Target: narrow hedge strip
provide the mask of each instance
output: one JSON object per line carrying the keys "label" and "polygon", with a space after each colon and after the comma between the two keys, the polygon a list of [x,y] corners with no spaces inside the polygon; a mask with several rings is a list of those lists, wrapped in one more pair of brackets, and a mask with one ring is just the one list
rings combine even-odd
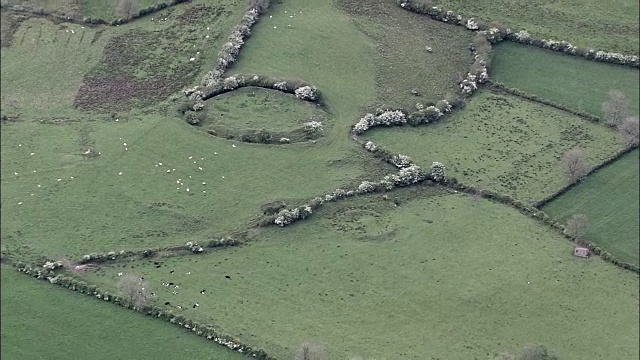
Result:
{"label": "narrow hedge strip", "polygon": [[599,51],[589,48],[579,48],[565,41],[558,41],[546,39],[539,39],[531,38],[530,34],[524,30],[515,32],[503,25],[496,25],[493,27],[478,19],[474,18],[463,18],[462,16],[451,11],[446,10],[424,1],[408,0],[397,0],[397,4],[405,10],[428,16],[433,19],[455,25],[462,26],[469,30],[474,31],[483,32],[493,44],[495,43],[507,40],[563,53],[568,55],[577,56],[593,61],[609,63],[637,68],[640,67],[640,57],[637,55],[627,55],[603,51]]}
{"label": "narrow hedge strip", "polygon": [[[51,12],[41,7],[40,8],[36,8],[20,5],[14,5],[10,8],[13,12],[47,18],[51,20],[55,20],[69,23],[73,23],[81,25],[99,25],[116,26],[125,24],[145,16],[150,15],[168,8],[174,6],[185,3],[190,3],[192,0],[168,0],[165,2],[161,2],[141,9],[133,14],[131,18],[127,19],[120,18],[109,20],[99,18],[83,17],[55,12]],[[3,8],[10,7],[7,5],[2,5]]]}
{"label": "narrow hedge strip", "polygon": [[509,88],[503,83],[488,80],[485,85],[487,89],[497,93],[513,95],[530,101],[535,102],[561,110],[589,121],[595,123],[612,128],[614,128],[614,126],[606,124],[600,117],[581,111],[573,109],[565,105],[553,102],[553,101],[537,96],[515,88]]}
{"label": "narrow hedge strip", "polygon": [[[303,80],[297,79],[284,79],[252,74],[251,75],[243,74],[239,74],[225,78],[221,83],[205,88],[202,92],[202,101],[207,100],[213,97],[245,87],[257,87],[275,90],[294,95],[301,100],[313,102],[320,104],[320,94],[316,87]],[[309,89],[308,97],[303,95],[302,89]],[[187,95],[188,89],[184,93]]]}
{"label": "narrow hedge strip", "polygon": [[625,270],[629,270],[640,275],[640,268],[635,265],[621,261],[611,254],[602,250],[594,244],[583,240],[579,241],[564,232],[564,226],[555,219],[549,217],[547,214],[535,207],[518,200],[508,195],[504,195],[491,190],[484,190],[480,191],[472,186],[468,186],[458,182],[454,177],[442,184],[448,188],[471,195],[480,196],[485,199],[503,204],[517,210],[522,214],[534,219],[539,222],[554,230],[566,239],[572,242],[586,246],[605,261],[609,262],[618,267]]}
{"label": "narrow hedge strip", "polygon": [[[584,179],[593,174],[599,171],[609,165],[618,160],[625,155],[637,149],[638,149],[639,145],[635,145],[630,147],[625,148],[618,151],[613,155],[608,158],[598,165],[590,169],[586,175]],[[539,209],[556,199],[570,190],[574,187],[581,183],[581,180],[567,185],[557,192],[544,198],[538,202],[534,205]]]}
{"label": "narrow hedge strip", "polygon": [[193,242],[189,242],[184,245],[177,245],[166,247],[133,251],[127,251],[123,250],[116,252],[117,251],[112,251],[105,253],[91,253],[83,256],[78,263],[81,264],[93,263],[100,264],[116,261],[137,256],[141,258],[150,258],[155,256],[161,252],[180,252],[198,254],[206,252],[206,248],[211,249],[238,246],[244,243],[242,241],[229,236],[225,238],[210,240],[203,246]]}
{"label": "narrow hedge strip", "polygon": [[230,349],[260,360],[276,360],[276,358],[270,356],[262,349],[250,347],[232,336],[224,334],[214,326],[210,324],[201,324],[194,320],[189,319],[182,315],[174,315],[171,310],[167,310],[155,305],[148,306],[143,309],[138,309],[116,294],[101,290],[96,286],[70,276],[65,276],[58,274],[54,271],[35,266],[22,263],[18,263],[15,267],[17,271],[31,276],[37,279],[43,280],[70,290],[112,303],[125,308],[141,312],[147,315],[162,319],[185,329],[189,330],[197,335],[213,341]]}

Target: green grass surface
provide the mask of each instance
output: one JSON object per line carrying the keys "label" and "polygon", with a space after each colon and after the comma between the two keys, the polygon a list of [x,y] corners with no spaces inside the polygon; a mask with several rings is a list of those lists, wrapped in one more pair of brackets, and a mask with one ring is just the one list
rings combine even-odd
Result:
{"label": "green grass surface", "polygon": [[[468,47],[472,40],[472,34],[463,28],[455,27],[403,10],[392,1],[382,0],[359,1],[353,0],[341,0],[336,3],[353,18],[358,28],[367,35],[376,48],[376,55],[373,59],[376,67],[376,79],[379,101],[382,105],[396,107],[413,107],[417,103],[434,102],[449,96],[457,91],[456,76],[466,74],[472,61],[471,54]],[[415,88],[419,95],[411,94]],[[427,46],[432,48],[432,52],[426,51]]]}
{"label": "green grass surface", "polygon": [[494,47],[491,76],[495,81],[505,83],[508,87],[516,88],[565,105],[571,108],[587,112],[602,117],[602,103],[608,99],[608,92],[612,90],[622,91],[628,99],[631,112],[637,115],[639,111],[640,97],[640,74],[639,69],[596,62],[543,49],[509,42],[505,42]]}
{"label": "green grass surface", "polygon": [[322,93],[323,98],[334,116],[335,125],[330,132],[335,141],[343,144],[352,142],[345,134],[360,115],[362,108],[373,103],[376,99],[375,66],[373,60],[375,53],[375,47],[364,34],[360,32],[347,15],[334,8],[331,0],[301,1],[282,3],[274,2],[270,8],[268,16],[264,16],[252,29],[252,35],[246,42],[241,53],[229,73],[261,74],[285,78],[299,78],[316,86]]}
{"label": "green grass surface", "polygon": [[[85,119],[93,115],[76,111],[72,108],[100,110],[104,113],[129,110],[160,102],[188,85],[199,82],[201,76],[215,66],[220,46],[225,42],[229,32],[243,13],[245,4],[240,0],[221,0],[207,6],[194,2],[163,11],[167,21],[151,21],[152,17],[146,17],[123,26],[91,28],[73,24],[54,24],[44,19],[32,19],[22,22],[13,36],[11,46],[2,48],[2,103],[3,113],[20,113],[22,117],[38,117],[54,115]],[[11,29],[7,28],[5,33],[9,34]]]}
{"label": "green grass surface", "polygon": [[106,303],[30,278],[17,272],[13,268],[3,265],[1,269],[2,291],[2,340],[1,355],[3,359],[62,359],[90,357],[96,359],[179,359],[186,358],[231,360],[245,358],[241,354],[230,351],[214,343],[182,330],[173,325]]}
{"label": "green grass surface", "polygon": [[[308,340],[327,344],[331,359],[344,359],[358,355],[366,358],[397,359],[454,358],[458,359],[485,358],[502,351],[515,352],[528,343],[542,343],[559,354],[562,359],[599,358],[636,358],[638,354],[638,276],[595,258],[581,259],[572,256],[572,244],[551,230],[505,206],[483,200],[476,202],[461,194],[446,195],[431,189],[412,189],[395,192],[388,196],[400,200],[398,209],[379,195],[354,199],[322,208],[309,220],[284,229],[270,228],[248,246],[218,251],[207,255],[156,259],[142,262],[114,264],[88,276],[102,288],[113,288],[118,272],[143,275],[158,296],[158,303],[169,302],[173,312],[205,322],[211,321],[245,341],[262,347],[279,358],[288,358],[302,341]],[[598,334],[599,346],[592,347],[594,331]],[[175,283],[179,288],[161,286],[162,281]],[[152,261],[160,261],[157,269]]]}
{"label": "green grass surface", "polygon": [[[81,9],[82,15],[90,17],[104,19],[108,21],[114,19],[119,18],[117,11],[116,12],[118,1],[90,0],[81,0],[82,5]],[[137,10],[143,9],[161,2],[167,2],[160,0],[137,0],[138,5]]]}
{"label": "green grass surface", "polygon": [[[45,253],[56,258],[66,254],[76,257],[88,252],[153,247],[201,240],[211,236],[244,227],[261,215],[260,206],[271,201],[283,199],[293,205],[364,178],[375,177],[378,162],[360,151],[354,143],[351,148],[330,146],[334,140],[322,138],[315,144],[308,143],[279,146],[256,145],[229,141],[208,135],[175,118],[151,116],[119,118],[119,122],[70,123],[63,125],[49,125],[27,122],[1,125],[2,222],[3,246],[31,245],[36,253]],[[102,154],[89,160],[81,155],[87,146]],[[153,203],[168,203],[161,207],[148,207]]]}
{"label": "green grass surface", "polygon": [[588,218],[590,226],[585,238],[592,241],[622,260],[639,265],[639,202],[639,154],[636,150],[589,177],[583,182],[544,207],[543,210],[550,216],[559,218],[563,221],[576,214],[585,214]]}
{"label": "green grass surface", "polygon": [[23,116],[35,116],[69,114],[77,92],[81,86],[84,74],[99,61],[105,44],[106,36],[100,36],[99,30],[72,24],[56,25],[46,20],[33,18],[23,22],[14,34],[11,46],[2,48],[0,54],[2,63],[1,72],[1,103],[3,110],[19,113]]}
{"label": "green grass surface", "polygon": [[[43,9],[49,12],[66,13],[78,13],[80,9],[78,1],[74,0],[6,0],[2,3],[8,7],[16,5],[20,5],[32,8],[33,9]],[[93,0],[95,3],[101,0]]]}
{"label": "green grass surface", "polygon": [[429,3],[454,11],[467,17],[476,17],[488,22],[497,21],[511,28],[515,31],[526,30],[534,37],[568,41],[577,46],[595,48],[599,50],[613,51],[634,54],[639,54],[639,43],[638,26],[639,6],[636,0],[620,0],[613,2],[594,0],[573,1],[569,0],[550,1],[542,0],[481,0],[477,1],[457,0],[433,0]]}
{"label": "green grass surface", "polygon": [[543,198],[561,189],[565,184],[559,166],[561,156],[569,149],[578,146],[584,149],[593,167],[621,148],[622,144],[616,133],[602,126],[593,124],[565,112],[510,96],[499,95],[486,91],[481,91],[474,96],[465,109],[437,123],[419,127],[381,128],[370,130],[365,137],[393,152],[408,155],[419,165],[428,168],[434,160],[446,165],[448,175],[456,178],[466,184],[495,190],[515,197],[523,201]]}
{"label": "green grass surface", "polygon": [[[263,129],[274,131],[285,131],[299,128],[312,117],[320,119],[327,117],[325,112],[321,110],[314,104],[297,100],[294,95],[284,94],[279,91],[256,88],[242,88],[235,91],[217,96],[213,99],[206,102],[207,119],[201,123],[204,130],[208,125],[213,124],[239,130],[256,129]],[[323,125],[328,125],[323,121]]]}

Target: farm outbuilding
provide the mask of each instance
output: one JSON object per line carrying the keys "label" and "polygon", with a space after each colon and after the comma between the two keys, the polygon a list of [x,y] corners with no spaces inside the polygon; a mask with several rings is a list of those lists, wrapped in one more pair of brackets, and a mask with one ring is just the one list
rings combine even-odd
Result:
{"label": "farm outbuilding", "polygon": [[574,253],[575,256],[586,258],[589,257],[589,249],[587,248],[577,247],[579,248],[575,248]]}

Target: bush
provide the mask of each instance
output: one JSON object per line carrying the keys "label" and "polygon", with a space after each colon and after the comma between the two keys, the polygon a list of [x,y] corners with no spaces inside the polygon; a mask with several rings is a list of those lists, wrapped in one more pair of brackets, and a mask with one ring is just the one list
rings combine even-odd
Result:
{"label": "bush", "polygon": [[271,2],[268,0],[249,0],[248,7],[250,9],[255,9],[261,14],[267,11]]}

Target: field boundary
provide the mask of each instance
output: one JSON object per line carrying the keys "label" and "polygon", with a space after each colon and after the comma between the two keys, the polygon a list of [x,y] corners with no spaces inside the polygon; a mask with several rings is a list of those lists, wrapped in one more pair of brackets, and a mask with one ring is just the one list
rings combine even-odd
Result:
{"label": "field boundary", "polygon": [[[71,276],[63,276],[53,270],[23,263],[18,263],[13,267],[18,271],[39,280],[47,281],[52,284],[57,285],[72,291],[91,296],[98,299],[166,321],[192,332],[197,335],[213,341],[220,345],[254,358],[262,360],[276,360],[276,358],[270,356],[262,349],[249,346],[232,336],[225,334],[214,325],[210,324],[202,324],[196,321],[189,319],[182,315],[176,315],[169,310],[167,311],[160,307],[153,305],[140,309],[129,303],[118,295],[101,290],[96,286]],[[3,259],[3,262],[12,265],[7,259]]]}
{"label": "field boundary", "polygon": [[511,88],[502,83],[493,81],[490,79],[485,83],[485,88],[495,93],[512,95],[517,97],[561,110],[589,121],[612,129],[616,126],[607,124],[600,117],[581,111],[573,109],[563,104],[557,103],[547,99],[526,92],[516,88]]}
{"label": "field boundary", "polygon": [[583,179],[577,181],[569,184],[564,187],[555,193],[543,199],[536,203],[535,207],[539,209],[559,197],[587,179],[591,175],[614,163],[615,161],[639,148],[638,144],[622,149],[618,151],[613,155],[605,160],[601,163],[590,169]]}
{"label": "field boundary", "polygon": [[14,5],[10,7],[7,5],[0,6],[2,8],[8,8],[11,12],[36,17],[45,18],[54,22],[64,22],[90,26],[106,25],[107,26],[117,26],[129,23],[145,16],[150,15],[177,5],[191,2],[191,0],[169,0],[166,2],[161,2],[139,10],[128,19],[118,18],[111,20],[107,20],[99,18],[83,17],[73,14],[68,14],[49,11],[43,8],[36,8],[20,5]]}
{"label": "field boundary", "polygon": [[610,63],[638,68],[640,67],[640,57],[637,55],[628,55],[587,48],[583,48],[577,47],[565,41],[560,41],[545,39],[533,39],[525,29],[514,33],[511,29],[503,25],[489,26],[484,22],[473,17],[469,18],[465,18],[449,10],[427,4],[420,4],[415,2],[415,0],[396,0],[397,4],[405,10],[423,15],[428,16],[432,19],[455,25],[462,26],[471,31],[475,31],[486,35],[492,43],[496,43],[507,40],[560,52],[569,55],[581,57],[593,61]]}
{"label": "field boundary", "polygon": [[452,190],[462,192],[474,196],[478,196],[488,200],[508,206],[554,230],[568,240],[572,242],[589,248],[594,254],[599,256],[604,260],[624,270],[628,270],[640,275],[640,268],[633,264],[621,261],[613,255],[605,251],[596,245],[585,240],[575,238],[565,233],[565,226],[549,216],[541,210],[536,207],[527,204],[510,196],[501,194],[491,190],[479,190],[472,186],[465,185],[459,182],[454,178],[452,178],[440,183],[443,186]]}

